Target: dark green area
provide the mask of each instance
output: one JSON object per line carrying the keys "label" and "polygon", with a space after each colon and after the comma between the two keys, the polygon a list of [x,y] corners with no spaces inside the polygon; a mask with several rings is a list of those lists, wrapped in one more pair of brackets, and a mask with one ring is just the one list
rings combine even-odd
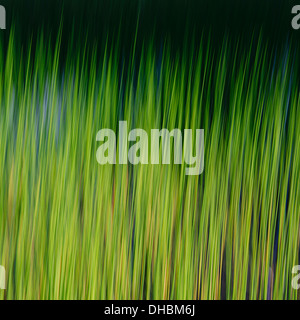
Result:
{"label": "dark green area", "polygon": [[[67,43],[83,45],[86,40],[88,44],[104,44],[108,38],[109,44],[115,43],[118,36],[120,47],[125,55],[130,53],[138,25],[137,42],[136,50],[141,50],[143,44],[153,38],[158,50],[166,40],[171,44],[173,52],[182,52],[182,46],[187,47],[191,38],[200,39],[202,35],[211,36],[212,45],[218,48],[222,46],[223,35],[229,35],[231,39],[235,38],[247,44],[262,31],[264,41],[276,46],[285,44],[287,39],[294,38],[299,39],[299,34],[291,29],[291,9],[297,2],[289,0],[285,1],[271,0],[226,0],[171,0],[91,0],[87,1],[77,0],[4,0],[0,3],[5,6],[7,11],[8,30],[13,23],[16,30],[16,34],[24,44],[32,38],[34,40],[43,29],[46,36],[52,36],[55,42],[61,20],[63,20],[63,28],[62,37],[63,49],[68,50]],[[4,37],[8,40],[8,32]]]}

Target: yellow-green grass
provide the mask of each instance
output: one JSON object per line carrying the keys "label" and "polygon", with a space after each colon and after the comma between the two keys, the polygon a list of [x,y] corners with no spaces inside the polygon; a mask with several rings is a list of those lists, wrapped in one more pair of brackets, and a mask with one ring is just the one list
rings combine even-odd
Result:
{"label": "yellow-green grass", "polygon": [[[7,51],[0,47],[0,112],[0,262],[7,270],[7,291],[0,291],[0,297],[6,299],[284,299],[297,299],[297,292],[291,288],[292,267],[299,263],[300,167],[300,121],[299,80],[295,71],[296,57],[293,52],[280,53],[272,60],[267,53],[271,48],[258,42],[255,47],[239,50],[239,57],[234,55],[236,44],[225,39],[221,53],[213,50],[209,45],[201,45],[196,51],[173,56],[166,42],[161,58],[151,44],[146,45],[138,64],[133,53],[129,65],[121,65],[122,56],[117,46],[100,54],[96,47],[70,50],[62,68],[60,62],[60,39],[54,48],[40,37],[33,54],[31,46],[21,48],[12,31]],[[205,129],[205,158],[204,173],[199,176],[185,176],[185,165],[98,165],[96,133],[103,128],[117,129],[119,120],[127,120],[129,128],[142,128],[148,132],[155,128]]]}

